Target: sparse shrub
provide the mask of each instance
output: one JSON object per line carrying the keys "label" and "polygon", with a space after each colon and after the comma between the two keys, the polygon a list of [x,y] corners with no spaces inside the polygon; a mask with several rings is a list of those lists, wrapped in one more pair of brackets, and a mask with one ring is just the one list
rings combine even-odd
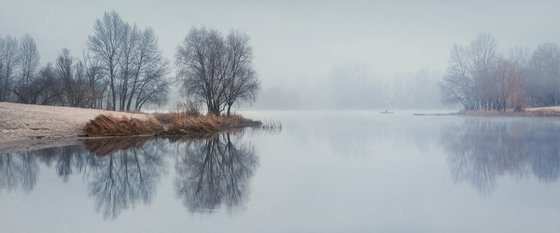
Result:
{"label": "sparse shrub", "polygon": [[188,100],[185,101],[177,103],[177,108],[178,112],[180,112],[184,113],[188,116],[201,116],[202,102],[188,99],[190,100]]}
{"label": "sparse shrub", "polygon": [[156,120],[163,124],[170,124],[172,121],[172,114],[174,113],[154,113],[153,116]]}
{"label": "sparse shrub", "polygon": [[184,114],[174,114],[173,117],[173,121],[166,133],[173,134],[210,134],[225,130],[234,129],[244,127],[253,126],[257,126],[261,125],[261,121],[255,121],[247,119],[237,115],[225,116],[216,116],[212,115],[193,117],[188,116]]}

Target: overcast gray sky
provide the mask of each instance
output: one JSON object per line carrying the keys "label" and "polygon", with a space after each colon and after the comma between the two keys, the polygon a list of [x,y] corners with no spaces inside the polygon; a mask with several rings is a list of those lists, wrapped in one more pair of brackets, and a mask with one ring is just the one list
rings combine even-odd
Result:
{"label": "overcast gray sky", "polygon": [[151,26],[158,36],[160,45],[167,57],[172,59],[176,47],[193,26],[208,26],[224,31],[234,28],[246,32],[251,38],[251,43],[254,49],[256,69],[265,87],[293,83],[301,78],[316,82],[327,77],[335,67],[347,64],[367,64],[376,75],[390,77],[395,73],[412,72],[425,68],[440,71],[444,71],[450,47],[455,43],[466,43],[482,32],[490,32],[498,41],[499,47],[505,49],[515,46],[532,47],[542,42],[557,42],[560,37],[560,1],[354,1],[192,1],[178,0],[174,1],[74,0],[22,0],[12,1],[0,0],[0,35],[20,36],[27,32],[36,39],[41,55],[41,63],[51,62],[63,47],[69,48],[74,56],[80,55],[85,46],[88,35],[92,33],[94,21],[106,11],[115,10],[128,22],[135,23],[142,27]]}

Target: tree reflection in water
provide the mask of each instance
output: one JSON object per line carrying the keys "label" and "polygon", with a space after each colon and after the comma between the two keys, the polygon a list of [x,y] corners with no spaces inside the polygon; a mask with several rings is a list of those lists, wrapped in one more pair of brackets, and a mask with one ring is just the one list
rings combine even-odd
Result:
{"label": "tree reflection in water", "polygon": [[200,213],[211,212],[221,206],[225,206],[229,212],[238,207],[242,206],[247,197],[249,189],[249,180],[252,176],[257,165],[258,161],[252,145],[239,144],[240,134],[225,133],[208,140],[198,140],[186,142],[184,148],[186,153],[179,153],[175,168],[177,175],[175,181],[176,190],[179,196],[183,201],[185,206],[192,212],[196,212]]}
{"label": "tree reflection in water", "polygon": [[161,145],[161,141],[152,141],[147,143],[149,138],[129,138],[125,139],[95,140],[85,141],[85,145],[90,151],[84,150],[84,146],[80,145],[61,147],[56,147],[38,150],[4,154],[0,154],[0,190],[14,190],[21,186],[22,190],[29,191],[33,190],[37,179],[39,168],[38,162],[42,162],[48,167],[53,167],[59,177],[66,183],[72,175],[82,175],[88,184],[89,194],[94,198],[98,211],[102,212],[105,218],[116,218],[121,211],[135,206],[139,202],[146,204],[154,197],[156,185],[161,176],[166,171],[165,156],[165,147]]}
{"label": "tree reflection in water", "polygon": [[95,156],[89,163],[89,170],[85,172],[90,181],[89,184],[89,194],[94,197],[97,208],[107,218],[114,218],[118,216],[122,210],[133,207],[140,202],[148,205],[155,194],[155,186],[158,184],[162,174],[166,172],[166,165],[163,155],[166,154],[161,151],[164,147],[158,146],[154,143],[149,143],[142,146],[134,147],[127,149],[119,148],[116,152],[103,156]]}
{"label": "tree reflection in water", "polygon": [[37,179],[38,171],[38,165],[35,157],[33,153],[29,152],[24,152],[20,153],[13,153],[0,155],[0,191],[5,190],[10,191],[16,189],[20,187],[27,192],[31,191],[34,187],[36,183]]}
{"label": "tree reflection in water", "polygon": [[177,144],[183,149],[172,155],[170,149],[174,140],[158,139],[147,137],[116,138],[84,141],[84,145],[77,145],[5,154],[0,154],[0,191],[5,190],[9,191],[21,189],[28,192],[33,190],[38,178],[40,164],[53,169],[64,183],[74,176],[81,176],[86,184],[89,196],[93,198],[98,212],[102,213],[105,219],[114,219],[123,211],[141,204],[149,204],[156,194],[156,189],[161,179],[168,172],[169,158],[175,158],[176,190],[189,210],[195,212],[203,212],[212,210],[224,205],[229,209],[242,205],[248,193],[248,183],[254,172],[257,162],[253,147],[245,144],[236,145],[242,136],[242,132],[218,135],[206,140],[182,139]]}
{"label": "tree reflection in water", "polygon": [[457,182],[468,181],[483,194],[489,194],[496,186],[496,179],[501,176],[508,175],[519,177],[526,177],[532,175],[542,182],[556,182],[560,176],[560,145],[558,141],[560,137],[560,126],[551,121],[542,121],[536,122],[525,119],[515,120],[477,119],[467,119],[462,126],[446,126],[443,131],[441,140],[444,148],[447,152],[453,179]]}

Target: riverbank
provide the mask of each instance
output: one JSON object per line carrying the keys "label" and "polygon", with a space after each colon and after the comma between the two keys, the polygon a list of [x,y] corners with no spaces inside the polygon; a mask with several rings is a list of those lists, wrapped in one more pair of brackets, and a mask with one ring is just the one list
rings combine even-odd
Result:
{"label": "riverbank", "polygon": [[504,112],[490,111],[466,111],[462,113],[462,115],[471,116],[496,116],[519,117],[560,117],[560,106],[551,106],[553,107],[548,107],[528,108],[524,110],[526,111],[516,112],[509,110]]}
{"label": "riverbank", "polygon": [[481,110],[473,111],[464,111],[445,113],[414,113],[413,116],[476,116],[499,117],[560,117],[560,106],[552,106],[550,107],[544,107],[528,108],[521,112],[516,112],[509,108],[506,112],[490,111],[485,111]]}
{"label": "riverbank", "polygon": [[115,116],[133,118],[142,120],[147,119],[147,114],[135,113],[118,112],[94,109],[54,106],[23,104],[0,102],[0,144],[4,145],[11,142],[19,142],[27,140],[52,139],[76,137],[81,134],[83,128],[87,122],[102,114],[107,114]]}
{"label": "riverbank", "polygon": [[125,116],[100,115],[86,124],[83,130],[84,136],[93,137],[147,135],[154,136],[193,136],[208,137],[220,132],[247,127],[257,127],[262,125],[261,121],[256,121],[244,118],[240,115],[220,116],[206,115],[202,116],[189,116],[183,113],[173,112],[175,113],[157,113],[149,115],[146,119],[129,118]]}
{"label": "riverbank", "polygon": [[[174,116],[170,114],[153,114],[120,112],[101,110],[69,107],[23,104],[0,102],[0,152],[38,149],[55,144],[60,146],[78,144],[80,139],[90,136],[119,136],[142,135],[199,135],[218,132],[224,130],[248,126],[255,126],[260,125],[260,121],[253,121],[236,116],[236,118],[216,117],[210,117],[204,116],[187,118]],[[100,131],[96,133],[86,133],[86,125],[99,116],[112,119],[112,121],[106,121],[104,127],[108,127],[108,131]],[[117,128],[121,131],[115,134],[111,129]],[[104,129],[97,124],[96,130]],[[143,128],[147,123],[152,124],[147,128]],[[166,122],[166,117],[173,121]],[[128,125],[121,120],[129,123]],[[140,129],[145,131],[137,131]]]}

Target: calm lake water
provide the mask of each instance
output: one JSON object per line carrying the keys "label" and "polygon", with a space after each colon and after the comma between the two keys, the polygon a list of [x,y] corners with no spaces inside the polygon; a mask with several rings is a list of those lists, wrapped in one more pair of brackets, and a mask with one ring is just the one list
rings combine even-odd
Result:
{"label": "calm lake water", "polygon": [[147,140],[147,138],[97,141],[89,141],[79,145],[0,155],[0,232],[318,232],[557,232],[560,228],[560,119],[532,118],[449,117],[416,117],[408,113],[382,114],[372,112],[247,112],[248,117],[280,121],[283,129],[270,132],[249,129],[242,132],[223,134],[207,140],[168,139]]}

